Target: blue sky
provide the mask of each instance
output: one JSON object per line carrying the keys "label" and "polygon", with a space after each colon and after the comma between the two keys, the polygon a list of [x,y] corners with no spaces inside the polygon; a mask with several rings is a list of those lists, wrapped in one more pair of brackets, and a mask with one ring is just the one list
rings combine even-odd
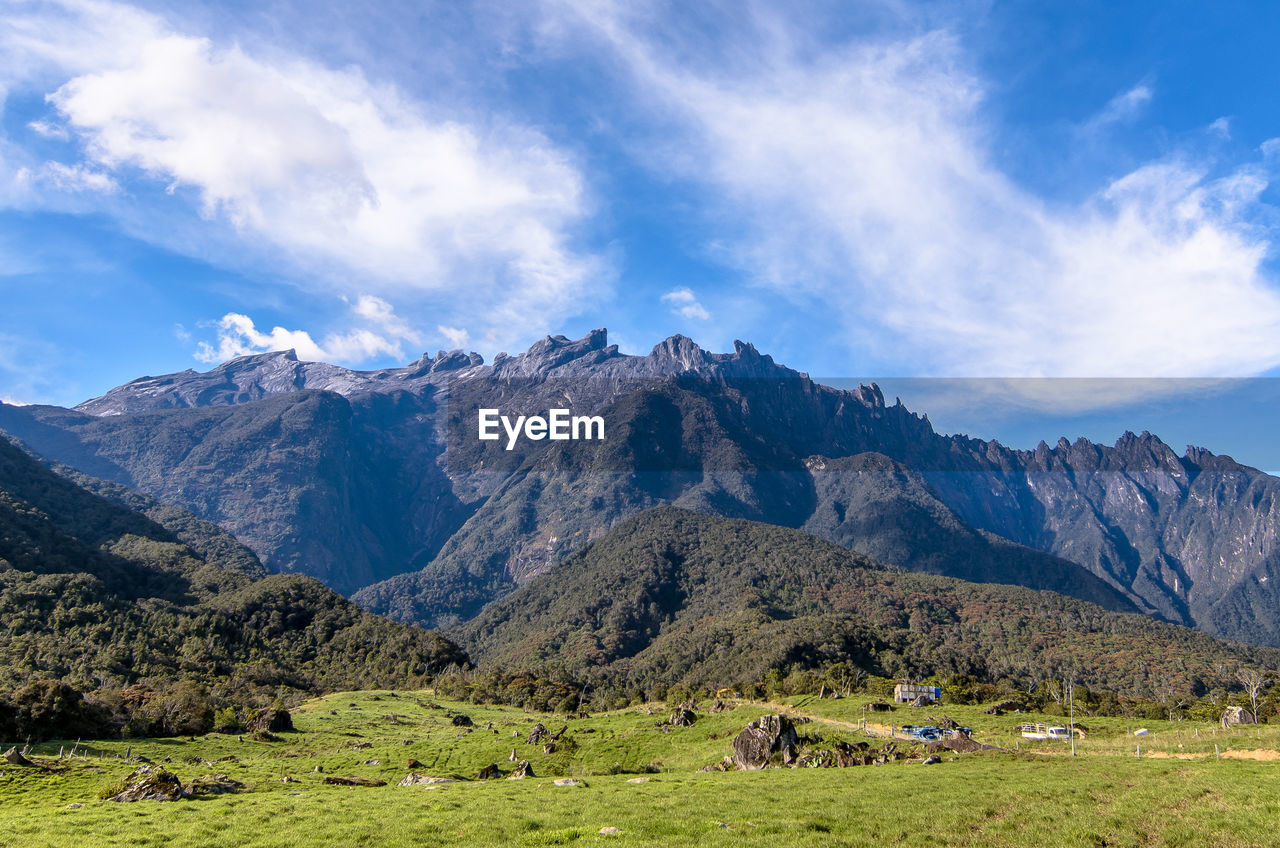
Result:
{"label": "blue sky", "polygon": [[[1183,378],[1273,376],[1280,365],[1280,274],[1275,255],[1280,124],[1273,47],[1280,35],[1280,14],[1259,3],[826,3],[400,2],[360,4],[31,2],[0,0],[0,288],[0,400],[73,404],[134,377],[208,365],[236,354],[282,347],[360,368],[399,364],[440,348],[517,351],[547,332],[575,336],[604,325],[624,350],[641,353],[675,331],[722,351],[737,337],[814,376]],[[1070,413],[1141,419],[1153,402],[1145,390],[1136,401],[1078,392]],[[959,408],[949,427],[1021,441],[1017,428]],[[1208,444],[1268,466],[1251,445],[1202,414]],[[1191,384],[1166,381],[1164,392],[1202,398]]]}

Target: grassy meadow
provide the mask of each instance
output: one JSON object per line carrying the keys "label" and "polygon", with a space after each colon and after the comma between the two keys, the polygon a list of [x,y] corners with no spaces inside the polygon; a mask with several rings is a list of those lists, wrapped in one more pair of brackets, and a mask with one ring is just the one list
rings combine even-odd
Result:
{"label": "grassy meadow", "polygon": [[[988,716],[976,707],[903,708],[871,718],[876,725],[926,724],[944,715],[974,728],[977,740],[1015,750],[943,755],[942,763],[923,767],[918,759],[843,769],[771,769],[755,772],[698,772],[729,754],[732,737],[752,718],[778,709],[771,705],[743,702],[730,712],[701,715],[691,728],[659,727],[668,710],[654,704],[574,719],[434,699],[430,693],[380,692],[340,693],[308,702],[293,713],[296,730],[271,743],[218,733],[196,738],[91,742],[86,757],[57,758],[64,741],[32,746],[31,756],[51,771],[0,765],[0,846],[123,846],[718,845],[1191,846],[1280,846],[1280,761],[1280,726],[1223,731],[1207,724],[1081,718],[1088,730],[1073,760],[1066,742],[1025,743],[1012,729],[1025,721],[1061,723],[1061,719],[1022,714]],[[207,774],[224,774],[246,785],[242,792],[175,802],[113,803],[99,795],[138,766],[125,756],[150,758],[187,782]],[[823,700],[796,698],[781,706],[813,720],[798,727],[802,735],[883,744],[859,730],[866,699]],[[513,747],[537,776],[520,780],[470,781],[481,768],[495,762],[508,771]],[[549,754],[524,740],[538,721],[555,731],[569,724],[559,749]],[[413,758],[417,774],[461,778],[455,783],[400,787]],[[325,785],[328,775],[386,780],[381,788]],[[1147,727],[1139,759],[1132,729]],[[451,715],[468,715],[475,727],[455,727]],[[555,786],[561,777],[577,777],[583,786]]]}

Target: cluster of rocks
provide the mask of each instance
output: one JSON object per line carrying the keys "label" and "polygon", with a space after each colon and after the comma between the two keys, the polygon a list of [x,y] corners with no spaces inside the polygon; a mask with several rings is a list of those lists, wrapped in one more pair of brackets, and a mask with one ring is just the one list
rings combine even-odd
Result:
{"label": "cluster of rocks", "polygon": [[[815,749],[809,749],[813,741],[799,736],[792,720],[784,715],[765,715],[751,722],[733,740],[733,755],[716,764],[705,767],[702,771],[754,770],[772,766],[800,768],[840,768],[882,764],[919,758],[922,752],[901,748],[898,741],[889,741],[878,748],[866,742],[839,742]],[[978,743],[952,723],[951,734],[946,738],[929,743],[925,748],[923,763],[931,765],[942,761],[938,754],[945,751],[960,753],[1000,749]]]}
{"label": "cluster of rocks", "polygon": [[119,791],[105,800],[117,802],[158,801],[172,801],[204,795],[217,795],[237,792],[244,788],[244,784],[223,774],[205,775],[195,779],[185,788],[178,776],[158,766],[142,765],[123,781]]}
{"label": "cluster of rocks", "polygon": [[698,717],[690,704],[682,704],[671,715],[667,721],[666,724],[672,727],[690,727],[694,725]]}
{"label": "cluster of rocks", "polygon": [[753,770],[764,768],[775,754],[780,755],[783,764],[787,765],[795,761],[799,738],[793,723],[788,717],[779,715],[765,715],[751,722],[733,740],[733,760],[739,769]]}

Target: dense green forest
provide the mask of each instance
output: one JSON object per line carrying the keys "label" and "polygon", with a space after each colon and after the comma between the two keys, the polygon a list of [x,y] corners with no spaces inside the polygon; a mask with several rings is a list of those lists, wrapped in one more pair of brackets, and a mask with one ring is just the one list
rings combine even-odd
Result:
{"label": "dense green forest", "polygon": [[160,733],[194,732],[212,726],[216,707],[234,710],[223,721],[287,693],[421,684],[450,664],[467,664],[466,655],[439,634],[392,623],[367,613],[310,578],[288,575],[265,576],[257,558],[224,533],[180,510],[101,482],[91,483],[110,500],[56,474],[0,438],[0,739],[111,732]]}
{"label": "dense green forest", "polygon": [[1217,640],[1202,633],[1137,614],[1114,613],[1082,600],[1021,587],[981,584],[885,568],[850,551],[795,530],[662,507],[629,519],[582,552],[489,607],[477,618],[450,632],[485,669],[544,670],[546,675],[580,682],[587,688],[629,689],[642,694],[675,686],[704,689],[730,685],[743,691],[798,670],[820,670],[840,665],[861,675],[895,679],[954,678],[993,682],[1005,680],[1026,691],[1049,679],[1072,677],[1091,688],[1158,700],[1174,695],[1190,697],[1233,685],[1240,667],[1280,668],[1280,650]]}

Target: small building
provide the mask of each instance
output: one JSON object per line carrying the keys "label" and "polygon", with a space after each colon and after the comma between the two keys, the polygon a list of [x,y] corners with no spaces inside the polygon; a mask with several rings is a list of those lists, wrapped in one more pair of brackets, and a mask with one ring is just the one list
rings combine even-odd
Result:
{"label": "small building", "polygon": [[1239,725],[1255,724],[1256,720],[1254,716],[1248,709],[1237,706],[1227,706],[1221,719],[1221,724],[1223,728]]}
{"label": "small building", "polygon": [[910,703],[924,697],[931,702],[940,701],[941,691],[939,687],[902,683],[895,686],[893,694],[894,701],[898,703]]}

